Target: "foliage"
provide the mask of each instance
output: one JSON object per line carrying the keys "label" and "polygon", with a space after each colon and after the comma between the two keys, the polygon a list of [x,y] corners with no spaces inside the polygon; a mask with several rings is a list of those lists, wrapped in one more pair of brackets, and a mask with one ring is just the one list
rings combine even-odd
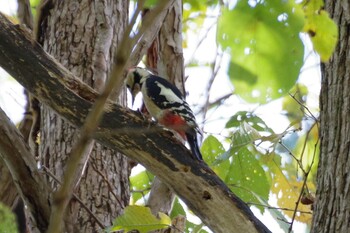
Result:
{"label": "foliage", "polygon": [[142,172],[130,177],[130,182],[132,189],[131,203],[134,204],[148,193],[149,193],[154,176],[150,172],[146,171],[142,171]]}
{"label": "foliage", "polygon": [[9,232],[13,233],[18,232],[14,214],[11,211],[11,210],[1,203],[0,204],[0,232]]}
{"label": "foliage", "polygon": [[30,0],[30,2],[32,13],[34,17],[35,20],[37,10],[41,1],[39,0]]}
{"label": "foliage", "polygon": [[259,1],[252,3],[245,1],[238,1],[236,6],[232,10],[228,7],[224,7],[223,11],[218,23],[218,42],[231,54],[231,59],[228,74],[234,85],[236,93],[249,101],[265,103],[267,101],[278,98],[287,93],[294,84],[297,79],[300,69],[303,63],[303,47],[298,35],[302,28],[304,23],[303,16],[299,5],[293,3],[293,1]]}
{"label": "foliage", "polygon": [[327,61],[330,57],[334,49],[337,42],[337,26],[323,9],[323,0],[313,0],[307,1],[297,4],[293,0],[283,1],[248,1],[238,0],[234,7],[224,6],[218,21],[218,28],[217,39],[219,43],[230,55],[230,60],[228,74],[235,88],[235,92],[248,101],[253,102],[265,103],[285,95],[295,83],[298,77],[303,61],[303,48],[302,43],[298,35],[301,31],[309,33],[315,49],[321,57],[322,61]]}
{"label": "foliage", "polygon": [[[315,50],[324,62],[328,60],[337,42],[337,27],[324,10],[322,0],[314,0],[299,2],[293,0],[281,1],[225,1],[225,5],[217,1],[206,1],[206,5],[200,0],[185,0],[183,11],[183,24],[184,48],[189,45],[189,36],[198,35],[199,39],[197,50],[208,35],[211,28],[216,28],[217,51],[229,56],[227,74],[234,88],[234,93],[246,101],[253,103],[266,104],[277,99],[281,104],[282,112],[289,122],[289,126],[278,134],[253,110],[239,110],[228,116],[222,136],[208,135],[203,142],[201,149],[204,160],[229,187],[234,193],[248,204],[257,207],[263,214],[267,209],[283,230],[288,231],[292,228],[294,220],[309,224],[311,220],[311,207],[300,202],[303,196],[312,196],[315,191],[314,181],[318,160],[319,147],[318,142],[318,128],[317,109],[309,110],[307,106],[309,93],[308,87],[297,81],[304,62],[304,47],[299,34],[305,32],[310,36]],[[214,78],[220,69],[223,55],[219,55],[212,61],[189,60],[188,66],[197,66],[209,67]],[[180,214],[186,216],[190,215],[185,207],[176,199],[171,217]],[[203,225],[187,221],[186,232],[203,230]],[[211,104],[208,97],[204,106],[209,106],[209,112],[222,108],[222,101]],[[137,184],[138,188],[150,186],[150,180],[145,178],[145,174],[139,174],[144,186]],[[269,203],[271,199],[276,199],[277,207],[271,207]],[[214,25],[208,23],[215,16],[218,23]],[[140,200],[141,194],[133,195],[134,200]],[[207,109],[203,107],[202,112],[205,117]],[[292,219],[291,223],[287,218]]]}
{"label": "foliage", "polygon": [[[308,130],[306,136],[302,133],[298,137],[294,146],[295,154],[285,146],[283,140],[290,135],[297,134],[293,131],[286,131],[281,134],[276,134],[264,123],[262,119],[256,116],[252,113],[242,111],[233,116],[226,125],[231,130],[230,145],[228,150],[224,150],[221,155],[216,154],[210,155],[213,151],[222,151],[222,145],[214,136],[209,136],[203,143],[202,149],[206,159],[212,166],[213,170],[226,182],[234,193],[247,203],[254,205],[263,213],[269,198],[270,191],[277,199],[277,204],[283,208],[283,213],[291,217],[300,193],[306,183],[308,192],[314,192],[315,188],[312,180],[308,180],[306,174],[312,174],[317,166],[313,166],[318,161],[314,159],[317,152],[317,137],[317,133],[312,131],[317,130],[317,124]],[[297,210],[306,213],[295,217],[299,221],[310,223],[311,218],[310,211],[310,207],[302,205]],[[300,171],[300,177],[295,176],[295,172],[298,166]],[[263,136],[261,135],[269,131],[269,136]],[[262,144],[268,142],[270,146],[262,146]]]}
{"label": "foliage", "polygon": [[322,61],[328,61],[333,52],[334,49],[337,42],[338,34],[338,28],[336,24],[330,19],[328,14],[323,8],[323,4],[324,6],[323,0],[309,0],[303,2],[303,7],[306,21],[304,27],[303,31],[309,34],[314,46],[314,49],[318,52],[320,56]]}
{"label": "foliage", "polygon": [[150,231],[167,228],[171,225],[171,220],[168,216],[163,213],[158,213],[159,218],[153,215],[148,207],[145,207],[132,205],[125,208],[124,214],[118,217],[115,221],[111,231],[115,231],[124,230],[125,233],[132,230],[137,230],[141,233],[146,233]]}

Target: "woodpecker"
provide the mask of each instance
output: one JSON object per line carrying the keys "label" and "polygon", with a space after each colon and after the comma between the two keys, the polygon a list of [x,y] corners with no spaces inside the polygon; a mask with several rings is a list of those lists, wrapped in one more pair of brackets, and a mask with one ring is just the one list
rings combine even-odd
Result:
{"label": "woodpecker", "polygon": [[199,149],[197,137],[197,132],[200,133],[199,127],[196,122],[194,114],[178,88],[163,78],[155,75],[143,68],[137,67],[129,69],[125,83],[132,96],[132,105],[134,102],[135,96],[141,91],[146,108],[152,117],[159,123],[169,129],[176,131],[183,139],[187,141],[191,149],[193,157],[198,160],[202,160],[202,156]]}

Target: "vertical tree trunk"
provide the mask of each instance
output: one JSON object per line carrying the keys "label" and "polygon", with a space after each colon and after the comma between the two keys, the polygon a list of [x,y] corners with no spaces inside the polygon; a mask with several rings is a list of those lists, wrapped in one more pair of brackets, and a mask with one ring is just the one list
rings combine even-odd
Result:
{"label": "vertical tree trunk", "polygon": [[[112,0],[96,1],[81,0],[81,1],[56,1],[50,2],[43,7],[37,39],[42,44],[44,49],[53,56],[78,77],[98,91],[102,90],[109,73],[113,54],[122,36],[128,20],[128,10],[129,2],[121,0],[117,1]],[[129,202],[129,178],[130,168],[128,159],[121,155],[96,143],[92,142],[86,153],[90,153],[90,158],[85,166],[80,182],[76,188],[75,192],[96,217],[106,226],[111,225],[113,220]],[[46,106],[42,106],[39,152],[41,163],[46,167],[57,177],[61,179],[67,159],[77,138],[77,130],[62,119],[54,112]],[[99,232],[101,228],[90,214],[83,209],[81,205],[73,199],[69,207],[66,222],[66,232]],[[57,189],[58,184],[52,177],[48,176],[52,189]],[[124,106],[126,100],[123,92],[117,101]]]}
{"label": "vertical tree trunk", "polygon": [[318,233],[322,232],[326,233],[337,232],[350,232],[350,126],[349,122],[350,110],[350,56],[348,52],[350,45],[349,39],[350,37],[349,25],[350,15],[350,10],[348,1],[336,0],[325,0],[325,7],[333,19],[339,26],[339,42],[331,59],[328,63],[322,64],[322,78],[320,102],[321,111],[320,113],[321,129],[320,133],[321,141],[321,148],[317,179],[317,187],[316,200],[312,226],[312,232]]}

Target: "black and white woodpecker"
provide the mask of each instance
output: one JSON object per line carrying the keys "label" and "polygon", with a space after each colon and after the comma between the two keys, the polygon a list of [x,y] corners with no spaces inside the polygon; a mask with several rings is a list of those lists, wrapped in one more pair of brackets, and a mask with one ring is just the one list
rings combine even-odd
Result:
{"label": "black and white woodpecker", "polygon": [[199,149],[197,135],[200,131],[196,122],[195,117],[187,102],[185,100],[179,89],[165,79],[155,75],[143,68],[137,67],[129,69],[125,83],[132,96],[132,105],[134,102],[135,96],[141,91],[146,108],[150,114],[157,122],[166,127],[177,132],[183,139],[187,141],[191,149],[194,158],[198,160],[202,160],[202,156]]}

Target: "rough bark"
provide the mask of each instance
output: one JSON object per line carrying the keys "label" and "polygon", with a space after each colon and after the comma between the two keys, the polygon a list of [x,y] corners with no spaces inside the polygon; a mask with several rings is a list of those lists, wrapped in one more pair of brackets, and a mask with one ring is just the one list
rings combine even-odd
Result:
{"label": "rough bark", "polygon": [[0,193],[0,201],[6,205],[10,207],[11,207],[15,204],[17,197],[17,191],[15,186],[13,182],[11,174],[2,158],[0,158],[0,165],[1,163],[0,170],[0,188],[1,186]]}
{"label": "rough bark", "polygon": [[[176,140],[170,132],[144,120],[142,116],[109,101],[105,107],[105,114],[94,136],[97,141],[118,151],[139,162],[166,184],[192,209],[194,213],[202,219],[205,224],[215,232],[270,232],[267,228],[253,215],[248,206],[233,194],[230,190],[205,163],[193,160],[189,150]],[[40,47],[31,41],[29,36],[20,28],[13,25],[4,17],[0,13],[0,65],[19,82],[41,101],[49,106],[61,116],[68,120],[72,125],[81,126],[89,111],[93,102],[98,96],[96,92],[75,78],[72,74],[42,51]]]}
{"label": "rough bark", "polygon": [[50,203],[48,187],[42,175],[37,168],[36,163],[31,153],[29,148],[16,128],[7,117],[4,112],[0,108],[0,133],[1,137],[0,148],[0,156],[3,160],[11,173],[12,178],[22,199],[27,207],[31,216],[32,222],[36,228],[43,232],[45,231],[48,225],[48,220],[50,213],[49,203]]}
{"label": "rough bark", "polygon": [[350,7],[348,1],[336,0],[325,0],[325,7],[339,28],[339,42],[332,57],[329,62],[321,65],[322,75],[320,102],[320,131],[321,145],[320,156],[317,179],[317,187],[316,200],[312,225],[312,232],[318,233],[322,232],[326,233],[339,232],[350,232],[350,125],[349,117],[350,113],[350,44],[349,40],[350,36]]}
{"label": "rough bark", "polygon": [[[45,17],[41,17],[39,34],[37,39],[42,43],[44,50],[54,57],[77,77],[99,92],[102,90],[109,74],[113,54],[124,32],[128,17],[128,1],[53,1],[49,7],[42,8]],[[94,215],[102,221],[106,227],[111,225],[115,217],[120,214],[129,201],[129,180],[130,169],[127,157],[92,141],[87,147],[84,155],[86,163],[80,166],[81,173],[75,178],[76,188],[76,193],[83,202],[93,211]],[[57,177],[61,180],[68,157],[77,139],[78,132],[76,128],[63,119],[44,104],[41,109],[41,124],[39,150],[41,163],[46,167]],[[69,206],[66,218],[66,227],[68,232],[95,232],[100,230],[93,217],[81,208],[81,204],[73,200]],[[126,103],[125,95],[123,92],[117,101],[122,105]],[[52,188],[57,188],[58,184],[53,178],[48,176]]]}

